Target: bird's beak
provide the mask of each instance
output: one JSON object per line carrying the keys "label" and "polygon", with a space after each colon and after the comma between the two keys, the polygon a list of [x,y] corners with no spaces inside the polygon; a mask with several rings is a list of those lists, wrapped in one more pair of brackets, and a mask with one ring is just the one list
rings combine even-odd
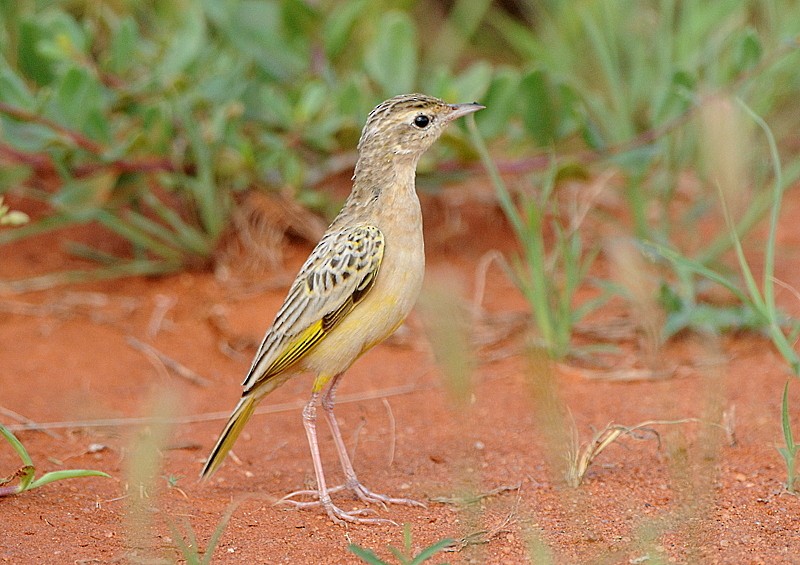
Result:
{"label": "bird's beak", "polygon": [[449,105],[451,112],[445,116],[445,121],[449,122],[458,118],[475,112],[486,107],[475,102],[472,103],[454,104]]}

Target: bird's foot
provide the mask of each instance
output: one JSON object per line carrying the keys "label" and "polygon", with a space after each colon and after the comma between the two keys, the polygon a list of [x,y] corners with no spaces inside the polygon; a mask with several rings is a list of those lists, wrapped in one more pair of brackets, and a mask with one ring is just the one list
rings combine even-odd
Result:
{"label": "bird's foot", "polygon": [[347,482],[343,487],[354,492],[354,493],[362,502],[379,504],[386,509],[387,504],[398,504],[425,508],[427,506],[423,503],[412,499],[404,498],[395,498],[373,492],[356,480]]}
{"label": "bird's foot", "polygon": [[[274,503],[277,504],[288,504],[293,506],[296,508],[309,508],[323,505],[320,503],[320,495],[319,491],[311,489],[304,489],[291,492]],[[341,485],[328,489],[328,495],[336,493],[344,489],[345,485]],[[316,498],[316,500],[304,501],[294,500],[295,497],[309,497]]]}
{"label": "bird's foot", "polygon": [[[343,510],[333,503],[330,497],[330,493],[337,492],[345,488],[343,485],[329,490],[327,495],[322,498],[316,490],[300,490],[288,494],[274,504],[288,504],[300,509],[322,506],[328,515],[335,523],[342,524],[346,523],[365,524],[386,524],[399,525],[390,519],[372,517],[363,517],[369,514],[377,514],[374,510],[367,508],[359,509],[348,511]],[[318,500],[302,501],[292,499],[296,496],[313,496]]]}

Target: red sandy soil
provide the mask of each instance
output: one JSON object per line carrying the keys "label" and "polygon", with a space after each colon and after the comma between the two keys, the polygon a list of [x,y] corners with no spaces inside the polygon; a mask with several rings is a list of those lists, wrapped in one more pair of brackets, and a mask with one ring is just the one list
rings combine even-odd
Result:
{"label": "red sandy soil", "polygon": [[[620,438],[593,461],[580,488],[566,487],[556,469],[566,455],[564,422],[547,417],[546,387],[530,385],[547,378],[547,369],[522,355],[522,329],[509,327],[509,313],[526,313],[526,302],[498,268],[491,267],[486,282],[481,335],[512,334],[479,354],[471,395],[460,404],[444,385],[419,314],[413,315],[398,337],[376,348],[353,366],[340,389],[337,412],[361,480],[375,491],[426,501],[428,508],[376,508],[377,515],[411,527],[413,553],[443,538],[469,541],[435,557],[431,563],[540,563],[547,554],[557,563],[800,563],[800,500],[784,491],[785,467],[775,447],[781,443],[780,400],[788,370],[766,338],[744,332],[716,340],[687,335],[672,340],[656,356],[657,365],[670,370],[656,379],[599,379],[577,361],[557,365],[552,375],[582,443],[610,423],[633,425],[648,421],[692,418],[721,423],[726,414],[728,431],[698,422],[649,426],[658,432]],[[194,532],[202,549],[231,501],[240,501],[214,553],[214,563],[358,563],[347,544],[356,543],[395,563],[388,546],[403,547],[402,526],[336,526],[318,509],[300,510],[272,504],[285,493],[313,485],[313,472],[299,412],[309,393],[310,377],[295,378],[265,401],[234,448],[235,454],[207,485],[195,480],[238,394],[255,347],[284,296],[286,283],[311,247],[297,242],[285,246],[285,267],[264,277],[278,288],[248,292],[205,272],[85,284],[0,297],[0,406],[38,422],[78,422],[44,431],[17,430],[41,473],[70,467],[103,470],[113,477],[68,480],[0,500],[0,563],[155,563],[180,560],[169,523]],[[441,197],[424,198],[429,277],[473,297],[478,263],[491,248],[513,253],[513,240],[499,211],[485,198],[462,198],[454,186]],[[0,249],[0,279],[9,280],[88,264],[66,256],[60,244],[63,233],[32,239]],[[127,420],[153,414],[155,399],[168,400],[170,420],[199,415],[198,421],[171,425],[160,468],[148,484],[131,484],[132,447],[136,438],[151,437],[159,427]],[[800,205],[788,201],[781,220],[778,278],[791,283],[800,280]],[[129,344],[132,335],[209,380],[206,387],[183,379]],[[619,338],[616,377],[630,375],[619,366],[646,366],[635,339]],[[125,248],[92,226],[68,231],[71,240],[97,243],[111,251]],[[602,329],[626,322],[624,304],[613,302],[590,320]],[[323,459],[332,484],[342,478],[326,427],[320,425]],[[8,445],[0,441],[0,475],[12,474],[21,463]],[[440,501],[444,498],[495,492],[470,506]],[[800,309],[789,291],[779,290],[779,303],[795,315]],[[236,345],[237,336],[245,345],[239,357],[223,353],[218,344]],[[345,510],[361,506],[347,493],[334,496]],[[789,397],[794,413],[800,405],[800,386],[793,386]],[[610,269],[602,257],[595,270],[604,275]],[[100,418],[119,420],[100,427],[89,424]],[[221,335],[209,318],[228,324]],[[125,519],[130,507],[142,508],[134,519]],[[1,414],[4,425],[18,424],[10,415]]]}

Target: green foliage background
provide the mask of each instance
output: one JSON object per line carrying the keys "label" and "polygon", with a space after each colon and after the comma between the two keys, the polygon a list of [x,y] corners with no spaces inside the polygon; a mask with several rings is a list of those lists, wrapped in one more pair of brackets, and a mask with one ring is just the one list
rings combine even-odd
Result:
{"label": "green foliage background", "polygon": [[[530,223],[534,210],[539,223],[561,216],[551,183],[571,174],[591,174],[594,163],[621,172],[635,239],[667,245],[715,212],[716,181],[700,148],[701,125],[694,115],[710,100],[739,98],[770,124],[785,162],[784,188],[792,185],[800,173],[790,142],[800,126],[797,38],[800,33],[800,8],[791,0],[591,0],[422,2],[265,0],[89,1],[0,0],[0,196],[10,190],[45,202],[47,215],[25,226],[0,232],[0,244],[78,223],[97,222],[130,242],[130,255],[115,258],[86,247],[70,249],[101,262],[108,276],[172,271],[211,261],[241,191],[279,190],[306,205],[324,208],[327,196],[320,181],[353,165],[355,146],[365,115],[376,103],[392,95],[417,90],[453,101],[480,101],[488,107],[475,116],[479,135],[517,171],[527,171],[543,195],[520,203],[524,228],[516,232],[523,245],[532,245],[549,227]],[[766,142],[746,148],[748,180],[760,193],[739,231],[746,232],[767,209],[773,171]],[[695,325],[696,289],[678,272],[682,285],[663,289],[664,308],[672,309],[668,334]],[[472,159],[476,155],[463,126],[458,126],[431,152],[421,174],[437,159]],[[681,175],[689,170],[707,189],[684,215],[670,214]],[[702,264],[713,264],[732,243],[727,233],[694,254]],[[583,266],[571,271],[583,278],[587,250],[577,240],[561,238],[561,251]],[[572,296],[552,296],[536,307],[569,310]],[[522,262],[539,270],[558,262],[526,253]],[[522,287],[533,279],[545,280],[540,273],[519,275]],[[515,201],[506,199],[503,209],[511,215]],[[573,292],[581,281],[568,281]]]}

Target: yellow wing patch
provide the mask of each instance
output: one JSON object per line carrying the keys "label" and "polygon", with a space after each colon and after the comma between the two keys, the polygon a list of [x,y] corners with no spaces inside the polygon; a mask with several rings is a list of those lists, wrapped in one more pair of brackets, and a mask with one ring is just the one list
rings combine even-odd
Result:
{"label": "yellow wing patch", "polygon": [[323,321],[321,320],[309,327],[294,339],[285,349],[281,355],[273,362],[259,381],[263,381],[284,371],[300,359],[315,345],[324,337],[327,332],[323,326]]}
{"label": "yellow wing patch", "polygon": [[276,375],[292,368],[337,326],[374,287],[384,252],[384,238],[379,229],[373,226],[357,226],[335,234],[333,241],[322,240],[315,251],[325,252],[317,256],[314,252],[299,274],[288,298],[263,342],[268,344],[271,336],[279,329],[291,335],[289,319],[316,311],[316,319],[299,332],[272,350],[277,353],[268,365],[260,362],[258,355],[245,382],[245,395]]}

